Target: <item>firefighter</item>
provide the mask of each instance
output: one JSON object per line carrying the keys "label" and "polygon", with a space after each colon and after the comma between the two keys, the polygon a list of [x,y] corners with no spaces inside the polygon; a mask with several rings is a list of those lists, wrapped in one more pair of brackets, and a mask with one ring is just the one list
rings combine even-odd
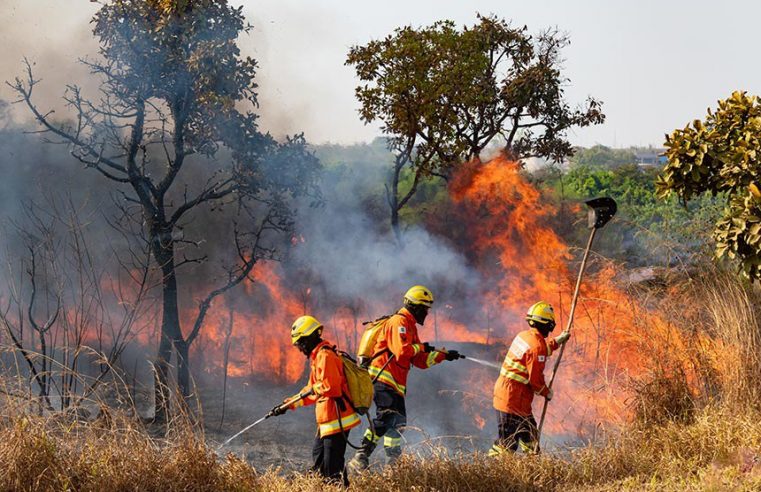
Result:
{"label": "firefighter", "polygon": [[426,369],[447,360],[457,360],[461,355],[456,351],[435,350],[430,344],[421,342],[417,332],[417,324],[423,325],[427,315],[434,301],[432,293],[425,287],[418,285],[409,289],[403,297],[403,306],[398,312],[387,319],[376,342],[369,368],[369,373],[374,379],[374,401],[376,408],[376,416],[373,420],[373,429],[367,429],[359,449],[350,463],[350,468],[358,471],[368,468],[370,456],[382,437],[388,464],[393,463],[401,454],[402,434],[406,421],[406,413],[405,400],[407,377],[412,365],[422,369]]}
{"label": "firefighter", "polygon": [[301,316],[293,324],[291,330],[291,343],[309,358],[310,368],[309,382],[296,396],[286,399],[285,402],[296,401],[288,405],[276,406],[272,411],[272,415],[280,415],[291,409],[307,405],[316,404],[317,432],[312,451],[314,462],[313,471],[319,472],[326,480],[341,483],[348,487],[348,481],[345,469],[345,452],[349,431],[360,424],[360,419],[348,399],[349,392],[342,361],[334,346],[321,338],[323,327],[313,316]]}
{"label": "firefighter", "polygon": [[530,328],[519,333],[514,339],[503,362],[494,390],[493,405],[497,412],[498,422],[498,437],[488,454],[494,456],[520,449],[525,452],[534,452],[537,439],[537,425],[532,413],[532,403],[535,393],[549,400],[553,397],[552,390],[546,386],[543,372],[547,358],[561,345],[567,342],[570,336],[569,332],[565,331],[555,338],[547,338],[555,326],[555,315],[551,305],[542,301],[535,304],[529,309],[525,318]]}

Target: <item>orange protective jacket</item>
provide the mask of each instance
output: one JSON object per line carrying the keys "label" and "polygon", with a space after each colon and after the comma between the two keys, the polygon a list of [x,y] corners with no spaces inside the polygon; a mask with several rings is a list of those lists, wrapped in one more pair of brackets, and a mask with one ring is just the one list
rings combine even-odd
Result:
{"label": "orange protective jacket", "polygon": [[521,332],[516,336],[511,345],[500,369],[500,375],[495,384],[493,403],[494,408],[502,412],[522,416],[532,416],[532,403],[534,395],[546,396],[549,392],[543,373],[547,359],[559,345],[554,338],[545,339],[537,329],[533,328]]}
{"label": "orange protective jacket", "polygon": [[[369,370],[370,375],[379,382],[391,387],[403,397],[406,393],[407,377],[412,365],[422,369],[426,369],[445,360],[445,354],[437,351],[426,353],[417,333],[417,324],[413,316],[406,308],[402,308],[394,315],[387,319],[373,351],[376,356],[372,361]],[[392,360],[388,362],[392,355]]]}
{"label": "orange protective jacket", "polygon": [[[353,409],[348,399],[349,391],[344,372],[343,362],[330,343],[323,341],[314,348],[309,357],[311,370],[308,384],[301,390],[300,394],[308,393],[311,388],[314,393],[290,405],[289,408],[293,409],[303,406],[316,404],[315,412],[320,438],[341,432],[342,425],[344,432],[360,424],[360,419],[358,415]],[[288,401],[296,397],[291,397]]]}

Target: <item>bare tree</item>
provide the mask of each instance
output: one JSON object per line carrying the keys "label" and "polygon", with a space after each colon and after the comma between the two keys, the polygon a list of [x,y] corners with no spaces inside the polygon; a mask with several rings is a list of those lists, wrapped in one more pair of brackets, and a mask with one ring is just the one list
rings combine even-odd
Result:
{"label": "bare tree", "polygon": [[136,329],[150,309],[148,294],[150,290],[149,277],[148,250],[144,251],[140,266],[130,262],[128,271],[131,282],[115,281],[111,273],[96,264],[87,232],[89,220],[85,221],[70,200],[63,206],[51,199],[44,209],[34,203],[28,205],[26,216],[14,224],[25,252],[20,259],[9,253],[6,257],[7,298],[0,309],[0,322],[11,345],[10,350],[21,357],[26,370],[12,373],[20,387],[26,379],[30,390],[35,389],[42,408],[49,410],[62,410],[78,405],[92,395],[113,369],[126,346],[136,336]]}

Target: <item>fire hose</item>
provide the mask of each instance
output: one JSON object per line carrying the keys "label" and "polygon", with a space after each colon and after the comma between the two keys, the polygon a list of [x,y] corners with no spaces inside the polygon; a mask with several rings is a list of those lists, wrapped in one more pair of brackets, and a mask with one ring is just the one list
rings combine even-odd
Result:
{"label": "fire hose", "polygon": [[[223,442],[217,449],[217,452],[227,445],[240,435],[270,418],[278,414],[277,410],[287,407],[313,394],[313,390],[311,388],[308,392],[301,393],[292,399],[279,405],[262,417],[244,428]],[[459,359],[467,359],[486,366],[500,368],[496,364],[492,364],[482,360],[470,358],[460,354]],[[383,365],[376,376],[372,378],[373,384],[395,356],[392,353],[389,358]],[[339,424],[341,431],[349,445],[354,448],[359,449],[358,447],[350,443],[343,428],[340,417],[339,418]],[[369,426],[374,434],[374,430],[372,420],[368,417]],[[336,401],[337,409],[338,411],[338,401]],[[446,353],[443,350],[438,352]]]}
{"label": "fire hose", "polygon": [[[313,390],[311,389],[305,393],[301,393],[291,400],[286,402],[285,402],[269,412],[264,416],[250,424],[223,442],[216,450],[219,451],[239,436],[268,419],[276,415],[276,409],[281,409],[289,406],[313,394]],[[393,358],[393,353],[382,367],[378,374],[372,380],[374,383]],[[373,426],[372,421],[368,418],[369,424],[372,430]],[[341,425],[341,430],[343,434],[343,429]],[[339,419],[339,425],[340,423],[340,417]]]}

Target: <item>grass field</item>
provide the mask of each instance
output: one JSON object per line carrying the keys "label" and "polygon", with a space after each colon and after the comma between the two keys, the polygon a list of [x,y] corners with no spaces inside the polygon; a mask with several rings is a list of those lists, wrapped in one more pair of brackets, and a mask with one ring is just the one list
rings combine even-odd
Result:
{"label": "grass field", "polygon": [[[761,432],[758,413],[741,413],[725,408],[704,408],[690,424],[670,423],[657,426],[632,425],[603,445],[573,450],[562,455],[512,456],[493,460],[483,455],[420,459],[410,455],[393,467],[352,477],[352,490],[365,491],[400,490],[753,490],[761,489]],[[232,455],[221,458],[198,436],[189,430],[178,431],[165,440],[153,440],[136,425],[120,417],[84,425],[24,417],[5,421],[0,432],[0,489],[5,490],[298,490],[320,490],[325,486],[318,478],[275,469],[257,470]]]}

